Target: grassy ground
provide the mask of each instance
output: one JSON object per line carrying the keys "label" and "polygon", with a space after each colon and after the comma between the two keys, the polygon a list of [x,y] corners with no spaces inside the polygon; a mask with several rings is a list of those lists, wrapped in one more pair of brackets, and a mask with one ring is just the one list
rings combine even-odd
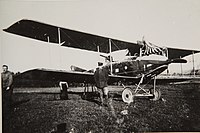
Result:
{"label": "grassy ground", "polygon": [[[85,100],[81,99],[81,93],[69,94],[70,100],[59,100],[59,95],[51,93],[31,93],[23,92],[16,89],[14,95],[14,110],[9,116],[10,124],[9,131],[15,133],[50,133],[56,130],[57,124],[66,123],[67,131],[73,130],[75,132],[113,132],[113,133],[118,132],[161,131],[200,131],[200,105],[199,107],[200,99],[200,88],[199,84],[188,85],[159,85],[158,88],[162,90],[162,100],[156,101],[151,101],[145,98],[136,98],[135,101],[128,106],[122,101],[121,96],[116,95],[110,100],[110,104],[106,107],[99,108],[98,99],[92,100]],[[120,113],[125,109],[129,110],[128,113],[124,115]]]}

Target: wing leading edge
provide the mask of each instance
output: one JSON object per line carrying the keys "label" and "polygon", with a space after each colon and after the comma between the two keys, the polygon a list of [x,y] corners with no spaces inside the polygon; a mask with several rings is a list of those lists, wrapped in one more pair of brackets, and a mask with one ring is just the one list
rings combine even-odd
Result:
{"label": "wing leading edge", "polygon": [[[34,70],[29,70],[20,74],[17,77],[16,75],[16,79],[36,80],[45,81],[50,81],[59,83],[61,81],[65,81],[69,83],[86,83],[95,84],[94,77],[94,73],[83,72],[69,71],[56,70],[44,69],[32,69]],[[122,81],[126,82],[130,82],[138,79],[140,78],[134,77],[121,76],[113,75],[109,75],[109,81],[108,79],[109,84],[114,84],[112,83]]]}
{"label": "wing leading edge", "polygon": [[[94,51],[98,51],[97,46],[101,47],[100,48],[100,52],[108,53],[109,51],[109,38],[91,34],[86,33],[69,29],[51,25],[39,22],[32,20],[23,19],[15,23],[6,29],[4,29],[4,31],[10,33],[30,38],[35,39],[42,41],[55,43],[59,44],[58,29],[59,27],[60,31],[60,42],[65,42],[61,45],[64,46],[76,48]],[[137,43],[133,43],[122,41],[115,39],[111,39],[114,44],[113,46],[112,44],[112,51],[114,51],[128,48],[132,56],[133,55],[139,52],[142,45],[141,45]],[[194,50],[179,49],[173,48],[168,48],[168,51],[169,59],[178,58],[186,56],[195,53],[200,52],[200,51]]]}

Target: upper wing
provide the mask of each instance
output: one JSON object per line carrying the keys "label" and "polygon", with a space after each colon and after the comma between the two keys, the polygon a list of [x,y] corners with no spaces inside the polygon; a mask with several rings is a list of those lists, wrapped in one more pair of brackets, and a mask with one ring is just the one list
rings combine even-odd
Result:
{"label": "upper wing", "polygon": [[[100,53],[101,52],[108,53],[109,51],[109,38],[96,35],[94,35],[82,32],[64,28],[47,24],[31,20],[28,20],[24,19],[15,23],[6,29],[4,29],[4,31],[18,35],[27,37],[47,42],[57,43],[58,45],[59,41],[58,32],[58,27],[60,30],[60,36],[61,42],[65,42],[61,45],[63,46],[84,49],[88,50],[97,51],[97,46],[99,46]],[[118,39],[112,39],[112,42],[114,42],[116,46],[112,46],[112,51],[115,51],[121,49],[131,48],[134,53],[139,51],[139,48],[137,44],[116,40]]]}
{"label": "upper wing", "polygon": [[169,59],[180,58],[181,56],[181,58],[192,54],[195,53],[199,53],[200,51],[194,50],[179,49],[175,48],[168,48],[168,57]]}
{"label": "upper wing", "polygon": [[[59,46],[59,36],[58,29],[60,29],[60,41],[63,47],[64,46],[71,47],[89,50],[96,51],[98,51],[97,46],[101,47],[99,48],[100,52],[108,53],[109,51],[109,38],[100,36],[77,31],[64,28],[47,24],[31,20],[27,20],[23,19],[10,26],[9,28],[5,29],[4,30],[4,31],[15,34],[39,40],[48,42],[57,43]],[[122,41],[115,39],[111,39],[112,40],[111,42],[115,45],[112,45],[112,51],[114,51],[124,49],[129,49],[129,50],[132,56],[133,55],[140,52],[140,49],[143,45],[137,43],[133,43]],[[169,59],[178,58],[186,56],[191,54],[194,53],[200,52],[200,51],[192,50],[177,49],[173,48],[168,48],[169,55]]]}

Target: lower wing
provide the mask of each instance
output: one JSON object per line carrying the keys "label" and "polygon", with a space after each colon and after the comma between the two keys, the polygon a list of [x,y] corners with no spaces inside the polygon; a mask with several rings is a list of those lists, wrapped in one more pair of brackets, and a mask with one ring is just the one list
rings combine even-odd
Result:
{"label": "lower wing", "polygon": [[[22,80],[33,81],[42,81],[39,83],[46,82],[44,81],[52,82],[58,84],[59,84],[60,81],[64,81],[70,83],[84,83],[95,84],[94,77],[94,73],[85,72],[69,71],[58,70],[46,69],[33,69],[24,72],[16,76],[15,77],[15,82],[16,84],[22,81]],[[139,79],[139,77],[129,77],[125,76],[109,75],[109,78],[108,83],[110,84],[114,84],[112,83],[121,81],[125,82],[128,82],[135,81]]]}

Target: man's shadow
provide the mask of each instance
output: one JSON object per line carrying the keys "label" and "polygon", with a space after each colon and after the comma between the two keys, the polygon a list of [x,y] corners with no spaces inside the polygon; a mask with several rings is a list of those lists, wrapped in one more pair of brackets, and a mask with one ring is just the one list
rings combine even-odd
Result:
{"label": "man's shadow", "polygon": [[[95,103],[99,105],[101,105],[100,96],[101,95],[97,92],[88,92],[84,94],[82,94],[81,98],[82,96],[82,99]],[[109,93],[109,96],[108,97],[113,99],[113,100],[122,102],[122,98],[121,94],[115,93]]]}
{"label": "man's shadow", "polygon": [[95,103],[99,105],[101,104],[100,99],[100,94],[97,92],[84,92],[86,93],[82,93],[81,97],[83,100],[87,100],[87,101]]}

